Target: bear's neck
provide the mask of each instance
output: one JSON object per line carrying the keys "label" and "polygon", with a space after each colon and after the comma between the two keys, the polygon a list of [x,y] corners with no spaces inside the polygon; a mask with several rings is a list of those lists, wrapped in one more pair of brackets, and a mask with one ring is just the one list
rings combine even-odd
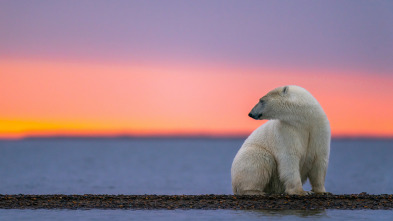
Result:
{"label": "bear's neck", "polygon": [[277,119],[284,123],[292,126],[306,129],[310,131],[310,132],[313,130],[317,130],[318,128],[325,127],[325,126],[328,122],[328,121],[327,117],[322,108],[317,106],[313,106],[306,109],[299,113],[295,113],[288,116],[282,119]]}

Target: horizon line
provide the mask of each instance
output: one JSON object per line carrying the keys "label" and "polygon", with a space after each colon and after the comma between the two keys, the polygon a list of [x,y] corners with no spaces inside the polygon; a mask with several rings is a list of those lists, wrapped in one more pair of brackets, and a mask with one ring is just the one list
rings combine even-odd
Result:
{"label": "horizon line", "polygon": [[[61,134],[55,135],[29,135],[18,137],[0,137],[0,141],[8,140],[11,141],[25,140],[44,139],[246,139],[250,134],[119,134],[115,135],[111,134],[105,135],[101,134],[81,135],[71,134],[73,135]],[[340,140],[344,140],[361,139],[366,140],[370,139],[393,140],[393,135],[386,136],[370,135],[332,135],[330,139]]]}

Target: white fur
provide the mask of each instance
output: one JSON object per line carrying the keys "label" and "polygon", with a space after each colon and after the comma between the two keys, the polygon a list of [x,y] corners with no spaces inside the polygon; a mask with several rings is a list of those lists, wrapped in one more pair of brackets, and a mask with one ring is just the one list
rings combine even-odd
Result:
{"label": "white fur", "polygon": [[303,195],[310,193],[303,190],[302,186],[308,178],[312,186],[312,192],[321,193],[326,192],[324,185],[330,150],[330,125],[325,113],[315,98],[306,90],[298,86],[286,86],[272,90],[262,98],[249,114],[254,118],[263,119],[269,119],[269,121],[258,128],[248,137],[234,158],[231,171],[233,192],[240,195],[257,195],[267,193],[282,193]]}

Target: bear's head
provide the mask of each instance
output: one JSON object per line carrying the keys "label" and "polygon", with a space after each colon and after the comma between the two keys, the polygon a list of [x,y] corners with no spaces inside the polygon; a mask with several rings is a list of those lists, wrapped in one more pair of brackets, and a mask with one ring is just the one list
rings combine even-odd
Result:
{"label": "bear's head", "polygon": [[318,103],[312,95],[306,90],[298,86],[294,86],[285,86],[277,88],[269,92],[259,100],[259,101],[254,107],[249,114],[250,117],[257,120],[268,120],[272,119],[287,120],[295,120],[303,115],[307,115],[313,108]]}

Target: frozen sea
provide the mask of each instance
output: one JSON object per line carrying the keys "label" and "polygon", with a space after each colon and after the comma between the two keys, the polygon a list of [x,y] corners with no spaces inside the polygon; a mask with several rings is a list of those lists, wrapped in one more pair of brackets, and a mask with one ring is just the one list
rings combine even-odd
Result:
{"label": "frozen sea", "polygon": [[[167,194],[232,194],[231,189],[230,169],[233,158],[245,139],[201,138],[44,138],[40,139],[27,139],[14,141],[0,140],[0,194]],[[311,211],[251,211],[229,210],[91,210],[4,210],[0,211],[0,220],[104,220],[108,219],[125,220],[257,220],[265,218],[271,220],[324,219],[347,219],[393,220],[393,210],[333,210]],[[345,194],[366,192],[370,194],[393,194],[393,139],[338,139],[332,141],[328,173],[326,179],[326,190],[335,194]],[[304,188],[310,190],[310,185],[306,184]]]}

